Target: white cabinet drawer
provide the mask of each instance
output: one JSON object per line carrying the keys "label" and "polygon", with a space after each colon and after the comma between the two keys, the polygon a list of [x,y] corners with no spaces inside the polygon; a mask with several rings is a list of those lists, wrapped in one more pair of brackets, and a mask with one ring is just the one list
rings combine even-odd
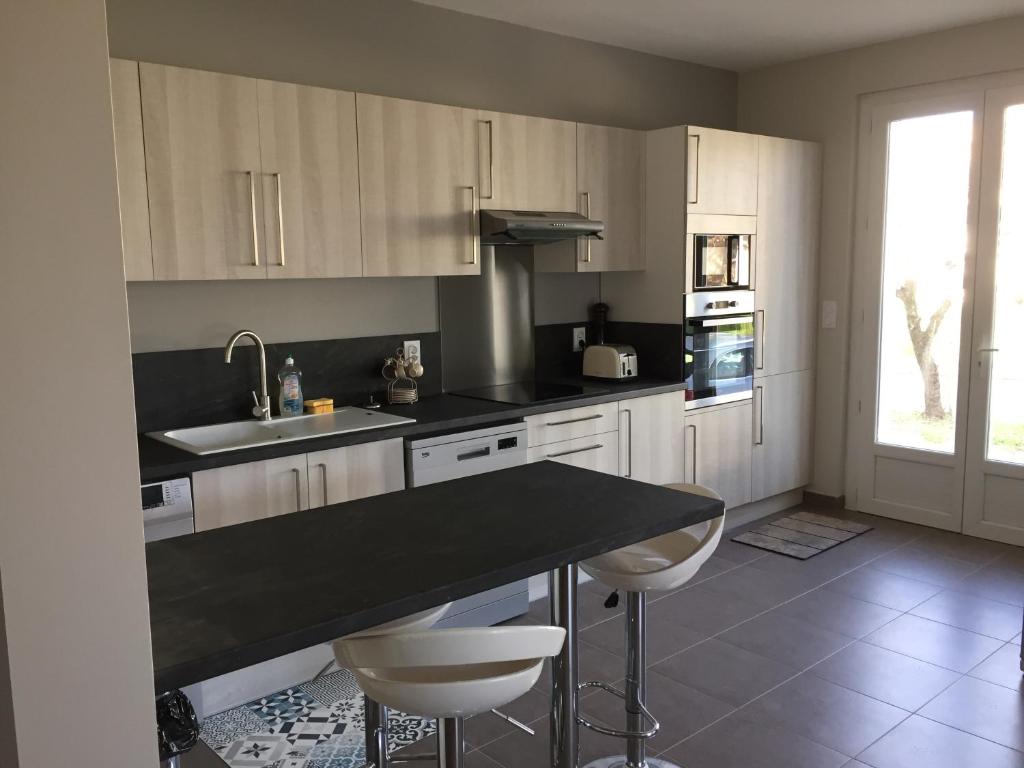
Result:
{"label": "white cabinet drawer", "polygon": [[575,466],[615,475],[619,474],[618,437],[617,432],[608,432],[529,448],[527,452],[528,463],[547,459]]}
{"label": "white cabinet drawer", "polygon": [[618,430],[618,403],[610,402],[602,404],[582,407],[530,416],[525,419],[528,429],[528,447],[534,447]]}

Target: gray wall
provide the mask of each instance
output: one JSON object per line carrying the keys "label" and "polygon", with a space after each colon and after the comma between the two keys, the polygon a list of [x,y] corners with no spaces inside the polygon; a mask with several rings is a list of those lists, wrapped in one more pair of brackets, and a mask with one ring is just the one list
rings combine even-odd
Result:
{"label": "gray wall", "polygon": [[[108,0],[109,53],[113,56],[465,106],[643,129],[691,122],[720,127],[736,127],[737,74],[588,42],[401,0],[308,0],[290,3],[268,0]],[[436,329],[436,280],[403,281],[351,279],[343,280],[230,284],[128,285],[133,352],[209,346],[225,327],[237,328],[249,322],[281,341],[359,336],[368,331],[384,334]],[[538,277],[537,320],[542,323],[584,320],[587,299],[599,295],[599,275]]]}

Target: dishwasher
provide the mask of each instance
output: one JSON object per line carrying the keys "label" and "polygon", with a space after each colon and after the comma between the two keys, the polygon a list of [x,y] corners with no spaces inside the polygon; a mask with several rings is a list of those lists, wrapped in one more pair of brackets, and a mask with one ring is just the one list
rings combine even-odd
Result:
{"label": "dishwasher", "polygon": [[[407,487],[416,487],[526,464],[527,428],[524,421],[520,420],[470,431],[452,432],[405,439],[405,454]],[[436,626],[442,628],[489,626],[525,614],[529,609],[528,579],[523,579],[455,602]]]}

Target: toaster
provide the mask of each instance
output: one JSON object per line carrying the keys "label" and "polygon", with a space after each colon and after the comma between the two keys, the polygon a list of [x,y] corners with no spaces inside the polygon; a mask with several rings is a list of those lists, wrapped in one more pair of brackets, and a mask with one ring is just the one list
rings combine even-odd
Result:
{"label": "toaster", "polygon": [[584,349],[582,372],[584,376],[607,379],[623,379],[636,377],[638,373],[638,363],[635,348],[629,345],[596,344],[588,346]]}

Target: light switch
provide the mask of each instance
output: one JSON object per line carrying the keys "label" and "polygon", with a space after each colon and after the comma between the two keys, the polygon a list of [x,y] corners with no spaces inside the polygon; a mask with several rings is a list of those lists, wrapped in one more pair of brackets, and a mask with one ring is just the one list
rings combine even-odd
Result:
{"label": "light switch", "polygon": [[833,300],[826,300],[822,302],[821,313],[821,327],[827,329],[835,329],[837,326],[837,319],[838,309],[837,302]]}

